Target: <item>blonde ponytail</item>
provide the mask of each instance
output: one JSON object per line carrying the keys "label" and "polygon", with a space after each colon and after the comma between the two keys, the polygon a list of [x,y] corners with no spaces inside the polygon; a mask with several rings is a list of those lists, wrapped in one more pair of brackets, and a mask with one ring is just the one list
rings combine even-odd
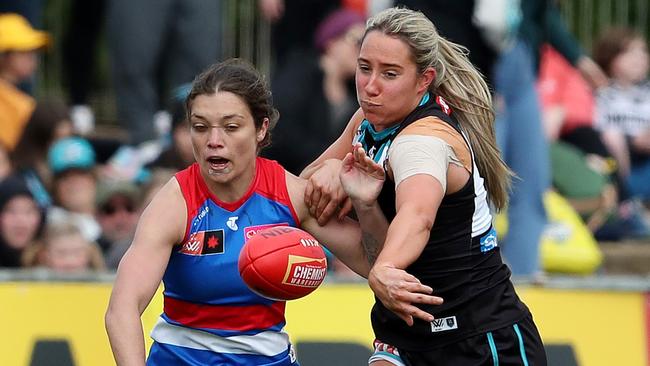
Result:
{"label": "blonde ponytail", "polygon": [[492,100],[487,84],[476,68],[471,64],[466,56],[466,49],[439,36],[439,71],[437,67],[437,77],[432,88],[432,92],[443,97],[452,108],[458,121],[466,134],[472,147],[478,169],[485,181],[486,188],[492,204],[498,209],[502,209],[507,205],[508,195],[511,179],[514,175],[504,162],[496,145],[494,125],[494,114]]}

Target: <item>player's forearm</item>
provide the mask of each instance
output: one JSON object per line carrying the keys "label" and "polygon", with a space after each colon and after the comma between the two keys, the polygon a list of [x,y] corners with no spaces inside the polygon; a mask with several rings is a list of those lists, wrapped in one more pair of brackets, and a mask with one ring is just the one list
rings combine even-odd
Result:
{"label": "player's forearm", "polygon": [[353,205],[361,227],[362,235],[361,240],[366,258],[370,266],[374,264],[384,245],[389,224],[379,206],[376,202],[371,205],[367,205],[353,201]]}
{"label": "player's forearm", "polygon": [[390,224],[388,229],[384,246],[380,253],[375,264],[388,264],[400,269],[405,269],[417,259],[421,254],[429,238],[431,228],[433,221],[427,219],[415,211],[405,208],[398,213]]}
{"label": "player's forearm", "polygon": [[105,316],[105,324],[111,346],[117,366],[145,366],[145,353],[144,336],[139,314],[135,308],[131,311],[121,311],[110,307]]}

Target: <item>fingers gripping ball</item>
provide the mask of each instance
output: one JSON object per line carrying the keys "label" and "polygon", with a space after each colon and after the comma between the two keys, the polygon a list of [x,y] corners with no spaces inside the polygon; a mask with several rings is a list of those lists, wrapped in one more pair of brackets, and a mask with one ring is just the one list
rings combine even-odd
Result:
{"label": "fingers gripping ball", "polygon": [[264,297],[280,300],[291,300],[303,297],[314,291],[321,284],[325,277],[327,269],[327,265],[325,253],[316,239],[308,233],[298,228],[283,226],[275,226],[258,232],[246,242],[240,254],[238,265],[240,275],[249,288]]}

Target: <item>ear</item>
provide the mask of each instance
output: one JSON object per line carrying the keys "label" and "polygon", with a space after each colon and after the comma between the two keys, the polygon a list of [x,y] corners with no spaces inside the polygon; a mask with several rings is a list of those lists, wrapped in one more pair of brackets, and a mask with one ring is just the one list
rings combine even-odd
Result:
{"label": "ear", "polygon": [[268,130],[268,127],[270,122],[268,118],[264,118],[263,122],[261,126],[257,131],[256,141],[259,143],[264,140],[265,137]]}
{"label": "ear", "polygon": [[417,92],[420,93],[424,93],[435,79],[437,75],[435,69],[431,67],[428,67],[420,76],[418,81]]}

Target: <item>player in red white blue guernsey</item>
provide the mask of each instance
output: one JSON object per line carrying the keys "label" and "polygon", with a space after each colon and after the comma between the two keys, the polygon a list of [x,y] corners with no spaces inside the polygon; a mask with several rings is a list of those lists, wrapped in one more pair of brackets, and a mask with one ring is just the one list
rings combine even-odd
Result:
{"label": "player in red white blue guernsey", "polygon": [[[154,343],[146,360],[147,365],[297,365],[287,334],[283,331],[285,303],[260,297],[247,288],[239,276],[237,262],[241,248],[249,237],[262,228],[275,225],[297,226],[307,230],[351,268],[362,276],[367,276],[369,269],[368,260],[361,245],[361,234],[357,223],[349,219],[320,226],[310,214],[303,200],[306,181],[289,174],[278,163],[258,157],[259,150],[269,143],[269,132],[277,118],[277,111],[272,107],[270,93],[260,74],[249,64],[240,60],[230,60],[212,66],[197,77],[187,98],[186,105],[196,163],[177,174],[160,190],[143,213],[132,245],[121,261],[106,316],[106,326],[117,365],[145,365],[145,347],[140,317],[162,280],[164,284],[164,311],[151,333]],[[415,286],[413,292],[430,293],[425,286]],[[439,301],[434,297],[425,295],[426,301]]]}

